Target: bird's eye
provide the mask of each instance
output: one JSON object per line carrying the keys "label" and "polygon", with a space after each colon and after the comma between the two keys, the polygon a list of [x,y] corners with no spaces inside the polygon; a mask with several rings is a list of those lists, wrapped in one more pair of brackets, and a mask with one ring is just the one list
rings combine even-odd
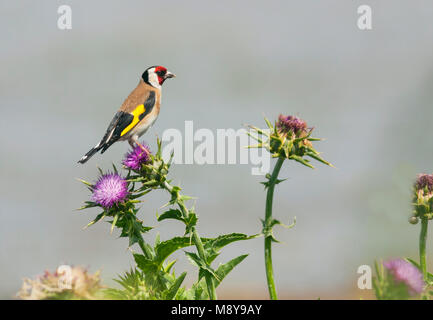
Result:
{"label": "bird's eye", "polygon": [[159,70],[158,72],[157,70],[157,75],[161,77],[164,76],[165,72],[163,70]]}

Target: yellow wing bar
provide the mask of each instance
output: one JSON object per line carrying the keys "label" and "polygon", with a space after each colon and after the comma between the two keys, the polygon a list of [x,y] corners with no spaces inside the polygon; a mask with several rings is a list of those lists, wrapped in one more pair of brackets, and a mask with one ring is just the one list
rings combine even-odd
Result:
{"label": "yellow wing bar", "polygon": [[143,104],[139,105],[132,111],[133,118],[132,122],[121,132],[121,136],[125,135],[128,132],[140,121],[140,115],[144,113],[146,109],[145,108]]}

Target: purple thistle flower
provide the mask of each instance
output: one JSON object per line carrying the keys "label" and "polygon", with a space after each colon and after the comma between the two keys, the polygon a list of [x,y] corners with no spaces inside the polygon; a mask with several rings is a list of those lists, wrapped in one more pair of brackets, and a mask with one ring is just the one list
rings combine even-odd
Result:
{"label": "purple thistle flower", "polygon": [[288,133],[291,131],[295,134],[297,135],[306,132],[307,127],[307,123],[303,120],[295,116],[290,116],[292,115],[286,116],[280,114],[278,118],[277,125],[278,130],[282,133]]}
{"label": "purple thistle flower", "polygon": [[423,189],[427,187],[427,189],[430,193],[431,192],[433,191],[433,174],[419,174],[415,183],[415,187],[417,191],[423,190]]}
{"label": "purple thistle flower", "polygon": [[392,276],[396,284],[397,283],[402,283],[406,285],[408,289],[409,295],[415,295],[420,293],[423,291],[424,283],[422,274],[419,269],[410,263],[402,259],[393,259],[383,263],[384,266]]}
{"label": "purple thistle flower", "polygon": [[146,144],[142,143],[143,147],[148,151],[146,153],[141,147],[137,145],[133,150],[126,154],[124,159],[122,163],[128,168],[135,170],[139,170],[140,169],[142,164],[146,163],[150,160],[149,153],[150,155],[150,150],[148,146]]}
{"label": "purple thistle flower", "polygon": [[103,208],[108,209],[114,205],[124,201],[127,197],[128,193],[127,186],[127,181],[118,174],[116,173],[109,173],[101,176],[93,187],[93,191],[92,200],[102,206]]}

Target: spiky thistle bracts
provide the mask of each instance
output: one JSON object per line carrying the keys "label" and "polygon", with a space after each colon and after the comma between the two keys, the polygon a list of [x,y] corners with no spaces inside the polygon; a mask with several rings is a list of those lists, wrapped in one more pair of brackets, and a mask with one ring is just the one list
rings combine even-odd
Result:
{"label": "spiky thistle bracts", "polygon": [[306,121],[298,117],[290,115],[286,116],[280,114],[277,121],[273,124],[265,118],[268,129],[262,129],[249,125],[251,131],[247,131],[248,135],[259,142],[257,145],[250,145],[249,148],[266,148],[274,158],[282,158],[296,161],[310,168],[314,168],[310,161],[309,157],[329,166],[333,166],[321,157],[319,152],[315,150],[312,142],[321,140],[322,139],[310,137],[314,128],[308,128]]}

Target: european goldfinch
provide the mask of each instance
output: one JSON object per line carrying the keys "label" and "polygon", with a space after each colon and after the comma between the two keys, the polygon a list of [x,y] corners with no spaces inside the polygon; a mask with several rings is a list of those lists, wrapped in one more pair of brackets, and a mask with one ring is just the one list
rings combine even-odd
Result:
{"label": "european goldfinch", "polygon": [[128,140],[129,144],[134,148],[134,143],[147,153],[147,149],[139,143],[138,138],[146,132],[153,124],[156,120],[160,112],[161,94],[161,87],[165,80],[176,76],[161,66],[153,66],[145,70],[136,88],[131,92],[115,115],[108,127],[105,134],[100,142],[82,157],[78,162],[83,164],[89,160],[94,154],[101,150],[101,154],[105,152],[114,142]]}

